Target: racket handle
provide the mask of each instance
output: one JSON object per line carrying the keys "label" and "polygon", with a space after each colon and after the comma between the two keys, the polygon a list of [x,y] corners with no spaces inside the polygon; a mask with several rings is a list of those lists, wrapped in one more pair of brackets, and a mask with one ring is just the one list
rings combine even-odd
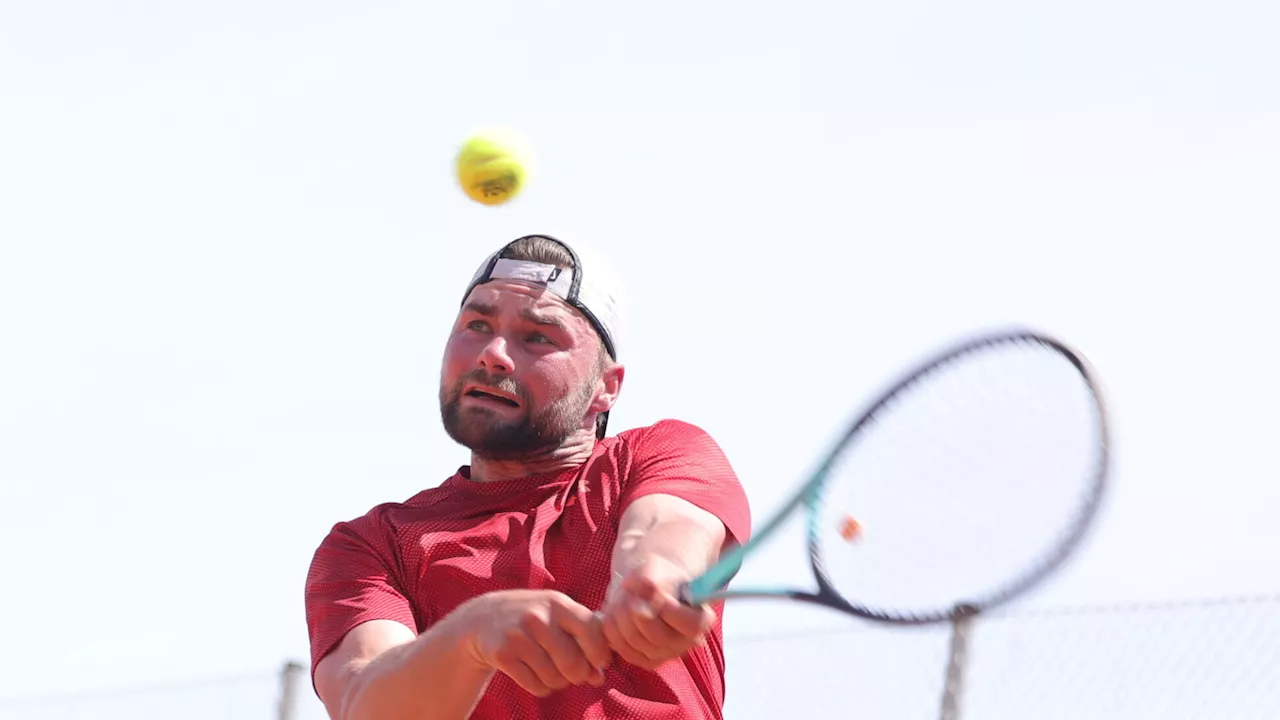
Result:
{"label": "racket handle", "polygon": [[693,602],[692,587],[690,582],[684,582],[677,588],[676,597],[685,605],[691,607],[695,607],[697,604]]}

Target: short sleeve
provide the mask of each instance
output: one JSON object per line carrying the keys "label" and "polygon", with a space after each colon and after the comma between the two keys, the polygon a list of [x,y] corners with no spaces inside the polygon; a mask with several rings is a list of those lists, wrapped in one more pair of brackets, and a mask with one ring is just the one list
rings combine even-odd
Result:
{"label": "short sleeve", "polygon": [[399,622],[417,633],[416,622],[411,604],[397,582],[394,533],[376,508],[361,518],[335,525],[316,550],[306,579],[305,604],[311,651],[311,671],[314,677],[316,665],[335,648],[352,629],[369,620],[390,620]]}
{"label": "short sleeve", "polygon": [[629,475],[622,493],[621,506],[622,510],[639,497],[652,494],[667,494],[681,498],[720,518],[732,539],[741,545],[750,538],[751,520],[748,500],[739,479],[719,445],[705,430],[686,422],[675,420],[663,420],[637,434],[630,451]]}

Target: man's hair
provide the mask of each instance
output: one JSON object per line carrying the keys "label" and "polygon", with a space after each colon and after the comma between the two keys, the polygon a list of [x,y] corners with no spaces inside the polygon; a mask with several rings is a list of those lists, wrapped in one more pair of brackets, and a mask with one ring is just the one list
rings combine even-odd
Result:
{"label": "man's hair", "polygon": [[[538,235],[531,235],[520,239],[508,245],[500,254],[499,258],[546,264],[569,270],[576,270],[573,257],[569,250],[556,240]],[[596,363],[596,370],[602,372],[611,365],[611,360],[602,338],[599,338]],[[596,432],[598,437],[603,437],[607,414],[601,413],[596,418]]]}
{"label": "man's hair", "polygon": [[501,258],[553,265],[565,269],[575,269],[572,254],[560,243],[548,237],[532,235],[520,239],[508,245],[500,254]]}

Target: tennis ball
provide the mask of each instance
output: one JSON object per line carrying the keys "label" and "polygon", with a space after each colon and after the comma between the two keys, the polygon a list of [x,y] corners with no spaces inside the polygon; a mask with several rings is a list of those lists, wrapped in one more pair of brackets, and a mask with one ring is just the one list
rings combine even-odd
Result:
{"label": "tennis ball", "polygon": [[474,201],[487,206],[501,205],[515,198],[527,183],[530,161],[528,146],[523,137],[508,128],[487,128],[475,131],[466,138],[456,157],[456,170],[458,182],[467,196]]}

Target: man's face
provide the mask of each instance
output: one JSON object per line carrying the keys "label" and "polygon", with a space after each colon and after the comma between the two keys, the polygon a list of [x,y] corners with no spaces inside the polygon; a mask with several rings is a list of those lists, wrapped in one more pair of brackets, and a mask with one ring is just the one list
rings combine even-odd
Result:
{"label": "man's face", "polygon": [[498,460],[516,460],[563,444],[574,432],[594,427],[587,418],[589,411],[601,412],[611,406],[617,383],[612,388],[600,359],[602,351],[598,336],[588,321],[551,292],[522,282],[499,280],[480,285],[471,292],[457,318],[444,353],[440,391],[442,421],[451,438],[483,457]]}

